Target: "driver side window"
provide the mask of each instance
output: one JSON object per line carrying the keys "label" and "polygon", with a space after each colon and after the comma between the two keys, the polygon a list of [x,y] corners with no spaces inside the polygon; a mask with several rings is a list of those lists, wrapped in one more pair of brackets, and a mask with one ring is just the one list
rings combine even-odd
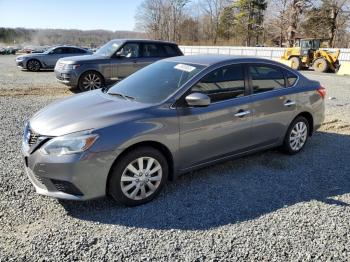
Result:
{"label": "driver side window", "polygon": [[245,92],[244,70],[241,65],[233,65],[229,66],[226,66],[215,70],[211,72],[204,77],[196,84],[191,88],[191,93],[196,92],[204,93],[210,97],[212,102],[222,101],[230,99],[244,96]]}
{"label": "driver side window", "polygon": [[119,55],[129,58],[135,58],[139,57],[139,44],[133,43],[128,43],[124,45],[118,52]]}

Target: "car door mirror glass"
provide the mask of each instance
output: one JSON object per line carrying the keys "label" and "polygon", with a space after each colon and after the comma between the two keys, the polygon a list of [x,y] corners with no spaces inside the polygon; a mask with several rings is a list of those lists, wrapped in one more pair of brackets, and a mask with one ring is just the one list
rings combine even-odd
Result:
{"label": "car door mirror glass", "polygon": [[200,107],[205,107],[209,105],[210,105],[211,101],[210,97],[205,94],[201,93],[193,93],[188,95],[187,95],[185,99],[186,101],[189,106]]}

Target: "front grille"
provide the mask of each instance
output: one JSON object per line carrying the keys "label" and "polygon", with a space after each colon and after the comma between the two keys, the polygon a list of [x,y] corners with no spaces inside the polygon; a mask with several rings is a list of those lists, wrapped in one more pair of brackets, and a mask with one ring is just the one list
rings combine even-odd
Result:
{"label": "front grille", "polygon": [[36,133],[29,129],[28,131],[29,133],[28,145],[31,146],[37,143],[38,139],[40,136],[40,135]]}
{"label": "front grille", "polygon": [[27,149],[28,152],[32,153],[42,144],[49,139],[49,137],[43,136],[33,131],[30,127],[29,123],[26,123],[23,136],[24,144],[26,144],[28,148]]}

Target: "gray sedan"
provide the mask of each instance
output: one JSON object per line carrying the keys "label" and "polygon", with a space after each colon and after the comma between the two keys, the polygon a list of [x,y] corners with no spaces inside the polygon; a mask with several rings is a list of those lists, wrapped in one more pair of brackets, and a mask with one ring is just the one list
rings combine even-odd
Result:
{"label": "gray sedan", "polygon": [[41,69],[53,69],[55,66],[57,61],[61,58],[73,56],[89,55],[93,53],[88,50],[74,46],[56,46],[42,53],[35,53],[18,56],[16,59],[16,63],[18,67],[22,69],[26,69],[30,71],[38,71]]}
{"label": "gray sedan", "polygon": [[173,180],[178,174],[183,173],[232,158],[271,148],[278,147],[285,153],[294,154],[302,150],[310,137],[320,126],[324,119],[324,104],[325,90],[318,82],[309,80],[299,73],[279,63],[263,59],[226,56],[182,56],[159,61],[138,71],[115,85],[109,89],[96,90],[73,96],[52,104],[35,114],[26,124],[23,139],[23,151],[27,173],[37,192],[41,194],[66,199],[85,200],[109,195],[122,204],[133,206],[147,202],[159,194],[168,179]]}

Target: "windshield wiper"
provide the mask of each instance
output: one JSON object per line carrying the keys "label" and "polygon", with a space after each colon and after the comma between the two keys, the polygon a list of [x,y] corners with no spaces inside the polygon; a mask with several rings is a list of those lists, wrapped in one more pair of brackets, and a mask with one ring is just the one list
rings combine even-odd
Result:
{"label": "windshield wiper", "polygon": [[108,93],[109,95],[113,95],[118,96],[126,100],[135,100],[135,98],[130,96],[119,93]]}

